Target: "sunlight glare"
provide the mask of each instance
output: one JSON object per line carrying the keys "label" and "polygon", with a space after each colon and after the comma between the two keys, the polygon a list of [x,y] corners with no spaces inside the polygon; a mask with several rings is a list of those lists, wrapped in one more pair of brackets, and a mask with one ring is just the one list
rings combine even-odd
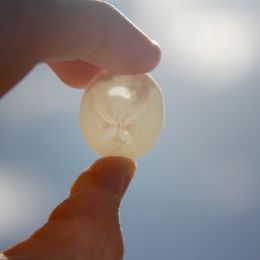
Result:
{"label": "sunlight glare", "polygon": [[191,71],[195,74],[226,80],[237,78],[253,66],[257,48],[256,43],[256,34],[254,30],[253,18],[241,13],[219,8],[211,9],[204,8],[180,12],[176,19],[172,36],[175,50],[179,57]]}

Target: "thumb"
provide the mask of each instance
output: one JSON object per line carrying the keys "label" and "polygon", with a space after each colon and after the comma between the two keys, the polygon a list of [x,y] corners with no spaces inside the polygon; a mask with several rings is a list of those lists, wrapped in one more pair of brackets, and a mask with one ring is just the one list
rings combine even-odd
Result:
{"label": "thumb", "polygon": [[132,160],[121,157],[111,156],[102,158],[97,161],[88,169],[79,176],[72,186],[71,190],[71,194],[74,194],[85,191],[88,180],[96,185],[100,188],[108,191],[118,198],[121,199],[133,175],[136,168],[136,164]]}
{"label": "thumb", "polygon": [[119,205],[123,195],[135,171],[135,163],[129,159],[118,157],[106,157],[97,161],[88,169],[81,174],[72,186],[69,198],[56,207],[51,214],[47,223],[35,232],[27,239],[8,249],[3,253],[8,260],[24,259],[24,260],[43,259],[55,260],[56,259],[65,259],[116,260],[122,259],[123,253],[123,241],[120,229],[118,214]]}
{"label": "thumb", "polygon": [[[103,218],[103,214],[106,210],[116,214],[120,205],[121,200],[135,171],[136,167],[135,163],[129,159],[121,157],[111,157],[103,157],[97,161],[80,175],[71,187],[69,200],[65,201],[54,210],[50,216],[50,219],[69,216],[77,216],[82,215],[89,216],[89,214],[93,214],[97,217]],[[77,203],[73,204],[75,200]]]}

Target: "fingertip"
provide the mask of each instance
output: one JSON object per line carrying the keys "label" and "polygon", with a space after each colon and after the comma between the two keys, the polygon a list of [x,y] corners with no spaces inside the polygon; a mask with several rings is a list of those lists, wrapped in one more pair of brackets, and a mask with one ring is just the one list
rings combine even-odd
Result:
{"label": "fingertip", "polygon": [[137,168],[136,163],[132,160],[124,157],[112,156],[104,157],[98,160],[90,167],[83,172],[77,179],[72,186],[70,193],[73,194],[79,192],[88,188],[90,183],[97,185],[103,189],[108,190],[116,196],[121,199],[125,192]]}
{"label": "fingertip", "polygon": [[137,56],[137,60],[129,64],[130,67],[128,69],[127,74],[139,74],[148,72],[152,70],[159,64],[161,57],[161,49],[159,45],[159,44],[152,40],[150,44],[146,46],[141,54]]}
{"label": "fingertip", "polygon": [[101,170],[101,171],[105,169],[107,170],[120,171],[128,169],[126,170],[136,170],[137,167],[136,162],[129,158],[124,157],[120,156],[105,156],[107,157],[103,157],[94,162],[92,166],[91,167],[97,170],[97,169]]}
{"label": "fingertip", "polygon": [[96,161],[91,167],[93,171],[93,176],[97,183],[103,186],[104,188],[109,190],[121,199],[124,194],[137,168],[136,163],[132,160],[124,157],[112,156],[104,157]]}
{"label": "fingertip", "polygon": [[154,40],[151,48],[151,55],[150,66],[151,66],[149,70],[151,70],[156,67],[159,63],[161,59],[162,53],[161,48],[159,44],[156,42]]}

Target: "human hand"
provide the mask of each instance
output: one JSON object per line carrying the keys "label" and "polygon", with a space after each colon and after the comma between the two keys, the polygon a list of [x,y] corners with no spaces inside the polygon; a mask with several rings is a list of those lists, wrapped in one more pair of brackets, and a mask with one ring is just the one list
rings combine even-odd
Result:
{"label": "human hand", "polygon": [[14,0],[7,1],[0,1],[0,34],[2,38],[0,52],[0,69],[1,73],[0,84],[0,97],[19,81],[34,65],[40,62],[49,63],[51,67],[63,81],[69,85],[77,87],[84,87],[89,80],[102,68],[112,72],[122,74],[137,74],[149,71],[157,65],[161,55],[159,46],[136,27],[116,9],[101,1],[63,0],[41,0],[37,1],[31,0],[22,1]]}
{"label": "human hand", "polygon": [[[147,72],[156,66],[160,59],[160,48],[114,8],[104,2],[75,0],[68,1],[54,0],[44,0],[40,1],[28,0],[24,1],[10,0],[0,2],[0,31],[2,38],[0,52],[0,68],[1,72],[0,85],[0,98],[10,89],[36,64],[40,62],[46,62],[64,82],[71,86],[78,87],[84,87],[91,78],[102,69],[121,74],[135,74]],[[134,163],[130,160],[118,157],[111,157],[101,159],[79,177],[72,188],[70,197],[57,207],[50,216],[48,223],[38,230],[30,238],[3,252],[10,259],[28,260],[33,259],[72,259],[113,260],[122,259],[123,251],[123,244],[118,219],[118,210],[121,198],[133,174],[135,167]]]}
{"label": "human hand", "polygon": [[35,232],[27,239],[12,247],[4,252],[5,257],[0,255],[0,259],[17,260],[95,260],[118,260],[123,258],[123,242],[121,234],[118,213],[120,202],[125,191],[135,171],[135,165],[132,160],[120,157],[106,157],[97,161],[88,169],[81,174],[72,186],[69,198],[56,207],[51,214],[47,223]]}

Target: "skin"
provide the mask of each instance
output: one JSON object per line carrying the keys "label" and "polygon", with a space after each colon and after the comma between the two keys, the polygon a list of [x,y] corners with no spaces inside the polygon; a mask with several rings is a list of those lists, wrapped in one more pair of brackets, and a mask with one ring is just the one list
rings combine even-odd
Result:
{"label": "skin", "polygon": [[[117,74],[135,74],[147,72],[154,68],[158,63],[161,55],[159,46],[134,25],[122,14],[112,6],[101,1],[63,0],[43,0],[39,1],[31,0],[0,0],[0,32],[1,36],[0,61],[0,97],[4,96],[13,87],[38,63],[47,63],[60,79],[70,86],[80,88],[86,86],[90,79],[103,68]],[[64,260],[68,259],[82,260],[117,260],[122,259],[124,250],[118,215],[120,202],[135,171],[136,165],[132,160],[121,157],[106,157],[97,161],[80,175],[71,188],[69,197],[54,209],[47,222],[28,238],[4,251],[0,259],[19,260],[46,259]]]}

